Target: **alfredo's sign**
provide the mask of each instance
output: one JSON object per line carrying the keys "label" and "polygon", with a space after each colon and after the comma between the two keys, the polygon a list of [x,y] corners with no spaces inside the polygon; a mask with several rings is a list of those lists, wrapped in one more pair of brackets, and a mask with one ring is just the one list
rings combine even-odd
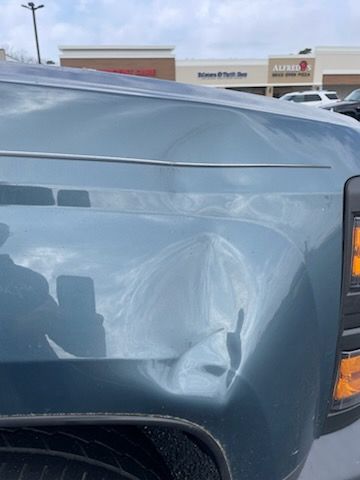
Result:
{"label": "alfredo's sign", "polygon": [[268,81],[273,84],[280,83],[313,83],[314,74],[315,58],[293,57],[282,58],[272,58],[269,60]]}

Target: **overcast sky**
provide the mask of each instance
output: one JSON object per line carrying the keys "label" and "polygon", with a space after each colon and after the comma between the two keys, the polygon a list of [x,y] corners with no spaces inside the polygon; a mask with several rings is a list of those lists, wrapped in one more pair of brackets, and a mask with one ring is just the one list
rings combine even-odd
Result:
{"label": "overcast sky", "polygon": [[[177,58],[260,58],[272,54],[296,53],[299,49],[321,45],[360,45],[360,0],[42,0],[46,7],[37,11],[39,36],[42,56],[58,62],[58,44],[157,44],[174,45]],[[35,56],[34,40],[31,13],[20,6],[22,0],[0,0],[0,46],[9,46],[15,50],[23,50]]]}

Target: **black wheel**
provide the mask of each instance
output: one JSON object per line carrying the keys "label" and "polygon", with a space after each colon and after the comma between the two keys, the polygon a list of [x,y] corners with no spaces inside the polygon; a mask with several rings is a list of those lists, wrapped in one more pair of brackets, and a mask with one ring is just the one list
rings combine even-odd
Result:
{"label": "black wheel", "polygon": [[72,428],[18,428],[14,429],[0,428],[0,480],[7,480],[170,480],[171,476],[150,439],[146,437],[142,431],[133,427],[129,428],[86,427]]}

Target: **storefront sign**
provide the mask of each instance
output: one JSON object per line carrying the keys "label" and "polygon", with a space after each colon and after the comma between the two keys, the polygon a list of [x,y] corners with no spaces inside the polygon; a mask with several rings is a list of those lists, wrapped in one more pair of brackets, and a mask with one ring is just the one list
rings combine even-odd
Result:
{"label": "storefront sign", "polygon": [[151,77],[155,77],[156,75],[156,69],[124,69],[120,68],[122,69],[102,69],[102,71],[111,72],[116,73],[133,75]]}
{"label": "storefront sign", "polygon": [[268,79],[269,83],[311,83],[313,82],[315,61],[315,58],[305,58],[300,57],[292,59],[293,58],[271,58],[269,61],[269,66]]}
{"label": "storefront sign", "polygon": [[231,79],[237,79],[246,78],[248,74],[246,73],[248,72],[234,71],[230,72],[226,71],[220,71],[218,72],[198,72],[197,74],[197,78],[206,80],[207,79],[226,79],[224,80]]}

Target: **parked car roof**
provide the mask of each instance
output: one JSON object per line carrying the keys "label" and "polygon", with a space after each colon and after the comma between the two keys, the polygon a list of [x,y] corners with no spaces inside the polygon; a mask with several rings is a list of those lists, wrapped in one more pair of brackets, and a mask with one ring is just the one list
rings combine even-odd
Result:
{"label": "parked car roof", "polygon": [[351,119],[341,116],[334,116],[323,110],[309,110],[306,106],[294,105],[289,102],[280,102],[276,99],[243,92],[197,86],[183,83],[115,73],[102,72],[95,70],[53,66],[33,65],[17,63],[0,62],[0,82],[21,83],[36,85],[44,85],[62,88],[66,88],[110,92],[122,94],[183,100],[222,106],[228,106],[236,108],[256,110],[264,112],[337,124],[356,126]]}
{"label": "parked car roof", "polygon": [[334,90],[303,90],[301,91],[297,91],[289,92],[283,95],[283,96],[288,95],[292,95],[299,94],[303,95],[304,94],[325,93],[338,93]]}

